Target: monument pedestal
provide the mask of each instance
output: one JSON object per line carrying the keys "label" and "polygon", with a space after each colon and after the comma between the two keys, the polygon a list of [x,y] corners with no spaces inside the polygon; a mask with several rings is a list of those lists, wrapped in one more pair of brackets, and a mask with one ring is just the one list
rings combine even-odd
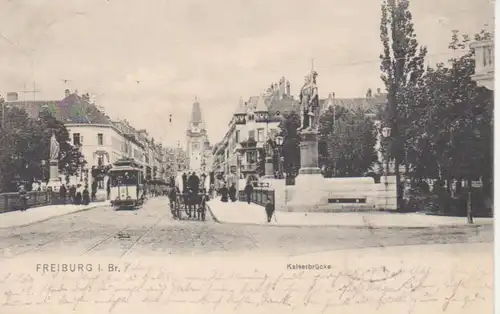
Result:
{"label": "monument pedestal", "polygon": [[59,176],[58,161],[59,160],[50,160],[49,165],[50,166],[49,171],[49,179],[46,187],[50,187],[52,190],[57,192],[62,184]]}
{"label": "monument pedestal", "polygon": [[266,157],[265,162],[265,174],[263,178],[264,179],[272,179],[274,178],[274,174],[273,159],[270,157]]}
{"label": "monument pedestal", "polygon": [[286,193],[291,195],[286,195],[285,198],[291,200],[285,204],[285,211],[299,211],[303,212],[314,211],[320,204],[324,195],[324,189],[325,179],[321,173],[321,170],[318,166],[318,145],[317,132],[313,130],[303,130],[300,134],[301,138],[300,147],[300,154],[301,166],[298,175],[295,179],[295,186],[289,186]]}

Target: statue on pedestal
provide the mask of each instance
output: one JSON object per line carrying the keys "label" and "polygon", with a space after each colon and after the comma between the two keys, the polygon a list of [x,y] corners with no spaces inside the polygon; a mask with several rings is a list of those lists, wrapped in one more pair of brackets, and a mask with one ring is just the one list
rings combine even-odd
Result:
{"label": "statue on pedestal", "polygon": [[57,161],[59,157],[60,147],[55,135],[55,133],[52,133],[52,136],[50,140],[50,159],[51,161],[55,160]]}
{"label": "statue on pedestal", "polygon": [[319,124],[319,102],[318,89],[316,81],[316,77],[318,76],[317,72],[313,70],[310,74],[305,77],[305,82],[301,90],[299,98],[300,103],[301,119],[301,127],[297,130],[302,131],[310,131],[317,132]]}

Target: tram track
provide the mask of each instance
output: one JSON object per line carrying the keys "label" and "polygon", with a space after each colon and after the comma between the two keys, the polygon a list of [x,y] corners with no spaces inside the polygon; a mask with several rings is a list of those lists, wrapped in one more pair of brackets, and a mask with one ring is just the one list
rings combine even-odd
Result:
{"label": "tram track", "polygon": [[[15,243],[6,247],[0,249],[3,254],[0,258],[13,258],[32,253],[38,252],[50,245],[57,242],[64,241],[61,237],[59,233],[52,231],[47,232],[47,239],[43,240],[39,242],[39,238],[33,238],[34,242],[31,246],[30,243]],[[26,250],[22,250],[19,252],[15,252],[11,253],[10,251],[17,248],[21,249],[26,247],[30,247]],[[86,230],[86,227],[82,227],[71,232],[78,233]]]}
{"label": "tram track", "polygon": [[[98,252],[98,249],[110,242],[114,239],[123,239],[122,235],[127,232],[127,229],[131,229],[131,225],[128,225],[115,232],[109,234],[95,243],[90,246],[81,253],[80,256],[89,256],[91,253]],[[144,238],[151,233],[156,226],[167,217],[172,214],[169,212],[167,212],[154,222],[151,226],[147,228],[147,230],[135,239],[134,239],[130,245],[123,249],[119,257],[122,258],[131,252],[140,242]]]}

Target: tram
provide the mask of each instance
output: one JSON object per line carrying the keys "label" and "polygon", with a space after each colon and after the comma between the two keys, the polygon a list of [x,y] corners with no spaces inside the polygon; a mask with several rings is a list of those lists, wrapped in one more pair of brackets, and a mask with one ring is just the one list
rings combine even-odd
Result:
{"label": "tram", "polygon": [[134,159],[122,159],[115,162],[108,173],[110,182],[110,196],[111,204],[115,209],[130,208],[135,208],[143,204],[145,196],[145,188],[143,171],[139,164],[134,161]]}

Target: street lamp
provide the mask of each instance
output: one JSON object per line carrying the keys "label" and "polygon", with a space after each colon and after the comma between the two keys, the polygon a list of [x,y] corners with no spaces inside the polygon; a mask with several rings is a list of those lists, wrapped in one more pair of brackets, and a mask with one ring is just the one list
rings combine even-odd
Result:
{"label": "street lamp", "polygon": [[42,168],[41,167],[42,182],[45,182],[45,170],[46,160],[41,160],[41,164]]}
{"label": "street lamp", "polygon": [[278,135],[278,136],[275,137],[275,140],[278,147],[278,151],[279,169],[279,173],[280,179],[283,175],[283,166],[284,158],[282,155],[282,147],[284,139],[283,137]]}
{"label": "street lamp", "polygon": [[[389,147],[386,147],[385,154],[385,161],[386,165],[385,170],[385,183],[384,181],[386,192],[388,188],[388,180],[387,180],[389,169]],[[381,134],[383,138],[389,138],[391,134],[391,128],[389,127],[383,127],[381,131]],[[386,196],[386,206],[388,205],[387,203],[388,201]]]}
{"label": "street lamp", "polygon": [[84,157],[82,156],[79,157],[80,167],[80,182],[84,181],[83,180],[83,169]]}

